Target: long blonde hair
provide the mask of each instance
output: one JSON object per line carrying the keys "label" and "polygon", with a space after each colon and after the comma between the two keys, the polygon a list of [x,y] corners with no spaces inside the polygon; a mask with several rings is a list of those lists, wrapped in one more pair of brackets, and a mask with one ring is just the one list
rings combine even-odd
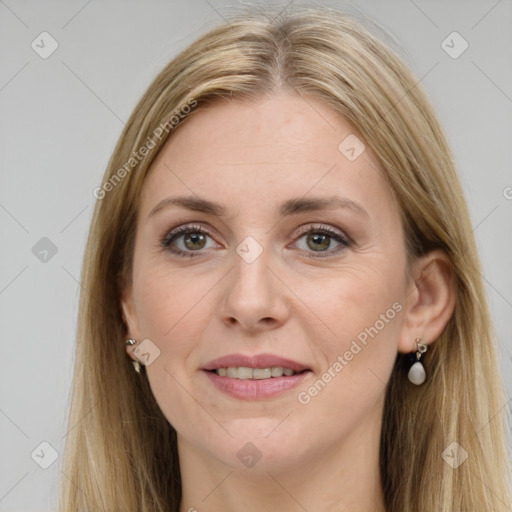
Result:
{"label": "long blonde hair", "polygon": [[[434,248],[444,249],[452,262],[458,288],[454,313],[441,336],[431,346],[426,361],[428,381],[418,388],[407,382],[406,358],[398,353],[387,391],[383,419],[380,455],[382,483],[388,512],[479,511],[494,512],[511,510],[509,457],[503,412],[506,401],[495,353],[495,340],[483,286],[482,273],[466,204],[446,138],[420,83],[400,58],[352,17],[328,8],[290,7],[283,13],[252,8],[215,27],[175,57],[156,77],[135,108],[117,144],[99,189],[83,264],[72,400],[61,482],[61,512],[93,510],[115,511],[174,512],[179,511],[181,488],[176,433],[155,402],[145,374],[135,373],[124,347],[126,331],[120,307],[120,290],[130,279],[139,194],[149,166],[173,130],[206,104],[238,98],[258,98],[284,87],[323,100],[353,125],[377,156],[400,207],[410,260]],[[455,460],[466,452],[469,457],[457,467]]]}

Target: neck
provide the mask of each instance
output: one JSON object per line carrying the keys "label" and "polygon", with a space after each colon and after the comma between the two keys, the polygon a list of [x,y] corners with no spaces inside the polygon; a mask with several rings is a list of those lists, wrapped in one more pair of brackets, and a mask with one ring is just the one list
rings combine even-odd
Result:
{"label": "neck", "polygon": [[258,468],[258,464],[251,468],[242,470],[223,464],[187,443],[185,439],[178,437],[182,483],[182,499],[180,512],[200,512],[204,510],[215,512],[278,510],[285,512],[307,511],[326,512],[385,512],[385,508],[379,469],[380,422],[371,422],[361,426],[335,446],[330,445],[322,450],[317,450],[314,455],[291,467],[281,466],[273,468],[268,466]]}

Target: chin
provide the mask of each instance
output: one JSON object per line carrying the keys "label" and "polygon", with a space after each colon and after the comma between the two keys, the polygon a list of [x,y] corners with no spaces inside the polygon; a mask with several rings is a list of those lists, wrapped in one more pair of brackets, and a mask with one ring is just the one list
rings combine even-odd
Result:
{"label": "chin", "polygon": [[[253,419],[238,419],[234,422],[226,425],[227,430],[232,434],[232,438],[225,434],[214,446],[204,446],[211,452],[214,457],[232,469],[238,471],[250,470],[254,473],[277,473],[289,470],[301,462],[306,455],[310,447],[309,437],[304,432],[301,436],[299,431],[291,425],[284,428],[283,418],[266,418]],[[308,444],[304,444],[304,439],[308,439]]]}

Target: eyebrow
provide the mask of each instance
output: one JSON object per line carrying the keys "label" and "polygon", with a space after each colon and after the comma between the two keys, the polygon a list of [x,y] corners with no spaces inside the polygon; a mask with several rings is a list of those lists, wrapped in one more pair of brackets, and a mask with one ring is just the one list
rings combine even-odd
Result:
{"label": "eyebrow", "polygon": [[[347,198],[335,195],[330,197],[296,198],[285,201],[279,208],[278,213],[282,216],[286,216],[303,212],[340,208],[349,209],[364,216],[369,217],[367,211],[359,204]],[[226,208],[220,203],[200,198],[196,196],[175,196],[165,198],[154,207],[148,215],[148,219],[164,208],[172,206],[180,207],[188,210],[212,215],[222,217],[226,217]]]}

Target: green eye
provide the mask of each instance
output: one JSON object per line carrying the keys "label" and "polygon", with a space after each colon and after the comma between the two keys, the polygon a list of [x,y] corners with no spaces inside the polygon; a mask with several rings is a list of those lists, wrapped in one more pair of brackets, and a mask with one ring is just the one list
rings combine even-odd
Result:
{"label": "green eye", "polygon": [[[193,257],[201,254],[203,249],[213,248],[217,246],[209,232],[200,225],[184,225],[173,230],[161,240],[162,248],[176,255],[186,257]],[[319,226],[310,226],[301,229],[295,243],[304,238],[305,238],[306,247],[298,248],[302,251],[308,253],[308,257],[328,257],[336,254],[350,245],[350,240],[340,232],[332,229],[328,226],[323,225]],[[212,239],[213,244],[208,248],[208,238]],[[333,240],[338,245],[332,249]]]}

